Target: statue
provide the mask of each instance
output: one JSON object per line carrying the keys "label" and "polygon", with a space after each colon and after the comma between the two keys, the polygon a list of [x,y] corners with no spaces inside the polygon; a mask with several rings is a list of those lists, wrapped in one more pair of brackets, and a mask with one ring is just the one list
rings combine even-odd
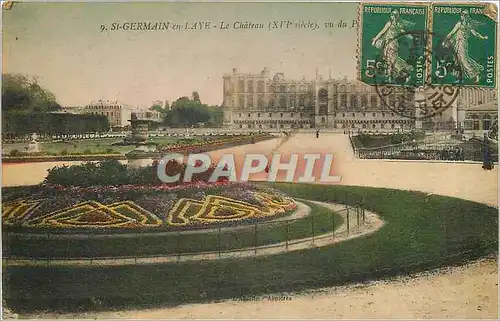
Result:
{"label": "statue", "polygon": [[31,140],[29,144],[27,149],[28,153],[36,153],[40,152],[39,142],[37,141],[38,135],[35,133],[34,132],[31,136]]}

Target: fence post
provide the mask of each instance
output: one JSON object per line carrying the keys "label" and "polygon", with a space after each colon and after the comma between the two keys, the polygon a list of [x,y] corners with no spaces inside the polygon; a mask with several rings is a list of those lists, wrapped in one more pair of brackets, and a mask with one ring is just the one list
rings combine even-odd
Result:
{"label": "fence post", "polygon": [[360,228],[360,210],[359,206],[356,206],[356,211],[357,225],[358,231]]}
{"label": "fence post", "polygon": [[348,235],[350,232],[350,226],[349,209],[346,205],[346,217],[347,231]]}
{"label": "fence post", "polygon": [[286,239],[286,249],[288,252],[288,247],[289,231],[289,220],[286,220],[285,227],[286,231],[285,235]]}
{"label": "fence post", "polygon": [[311,217],[312,221],[311,219],[312,236],[312,243],[314,246],[315,240],[315,218],[314,220],[315,215],[312,215]]}
{"label": "fence post", "polygon": [[335,212],[333,213],[331,213],[332,223],[332,239],[335,239]]}
{"label": "fence post", "polygon": [[219,225],[218,230],[218,257],[221,258],[221,228]]}
{"label": "fence post", "polygon": [[257,252],[257,245],[258,247],[257,242],[258,242],[257,237],[257,223],[255,223],[254,230],[254,253],[256,256]]}
{"label": "fence post", "polygon": [[180,261],[181,257],[181,232],[180,230],[178,231],[177,240],[178,240],[177,247],[178,261]]}

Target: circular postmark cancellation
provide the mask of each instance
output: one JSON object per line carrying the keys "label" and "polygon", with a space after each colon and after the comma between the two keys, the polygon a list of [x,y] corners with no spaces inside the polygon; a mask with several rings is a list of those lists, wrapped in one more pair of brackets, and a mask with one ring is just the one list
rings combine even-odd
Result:
{"label": "circular postmark cancellation", "polygon": [[[447,45],[446,40],[442,41],[440,36],[424,31],[408,31],[388,40],[383,47],[373,70],[376,90],[382,104],[390,110],[404,117],[419,120],[434,117],[452,106],[457,98],[462,84],[463,74],[460,65],[452,63],[457,60],[455,51]],[[449,73],[454,73],[457,80],[454,85],[436,82],[436,79],[443,79]],[[427,45],[431,36],[438,45],[429,50]],[[435,78],[430,73],[432,64],[437,64]],[[391,55],[396,58],[390,59]],[[399,51],[394,54],[394,50]]]}

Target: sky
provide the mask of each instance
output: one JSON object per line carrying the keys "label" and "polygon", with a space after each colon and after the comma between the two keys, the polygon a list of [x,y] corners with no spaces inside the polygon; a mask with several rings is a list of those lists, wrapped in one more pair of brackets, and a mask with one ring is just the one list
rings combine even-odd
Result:
{"label": "sky", "polygon": [[[58,102],[64,106],[82,106],[99,99],[117,100],[135,107],[144,108],[150,106],[155,99],[173,101],[182,96],[190,96],[193,90],[199,91],[202,102],[213,105],[220,105],[222,101],[222,76],[235,68],[244,73],[259,73],[265,66],[273,73],[283,72],[287,78],[314,79],[317,67],[320,74],[328,77],[330,71],[333,78],[356,78],[356,54],[357,32],[352,26],[357,16],[357,3],[351,3],[108,3],[15,3],[11,10],[3,10],[3,73],[19,73],[37,77],[40,84],[55,94]],[[111,31],[112,23],[157,22],[182,24],[208,20],[215,27],[209,30]],[[271,20],[317,22],[320,29],[267,29]],[[231,26],[238,21],[264,24],[266,29],[219,29],[222,20]],[[340,19],[346,23],[345,29],[336,27]],[[335,27],[325,29],[324,22],[332,22]],[[105,25],[108,30],[100,32],[100,25]]]}

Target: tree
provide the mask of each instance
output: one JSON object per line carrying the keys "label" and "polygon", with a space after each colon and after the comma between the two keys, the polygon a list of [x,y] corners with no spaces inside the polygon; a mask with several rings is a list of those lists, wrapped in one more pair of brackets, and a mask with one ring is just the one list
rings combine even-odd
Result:
{"label": "tree", "polygon": [[193,91],[192,94],[192,100],[197,102],[201,102],[200,99],[199,93],[197,91]]}
{"label": "tree", "polygon": [[62,107],[57,103],[54,95],[46,89],[40,86],[37,79],[29,79],[27,76],[19,74],[3,74],[2,95],[2,114],[13,112],[27,113],[34,112],[49,112],[58,110]]}

